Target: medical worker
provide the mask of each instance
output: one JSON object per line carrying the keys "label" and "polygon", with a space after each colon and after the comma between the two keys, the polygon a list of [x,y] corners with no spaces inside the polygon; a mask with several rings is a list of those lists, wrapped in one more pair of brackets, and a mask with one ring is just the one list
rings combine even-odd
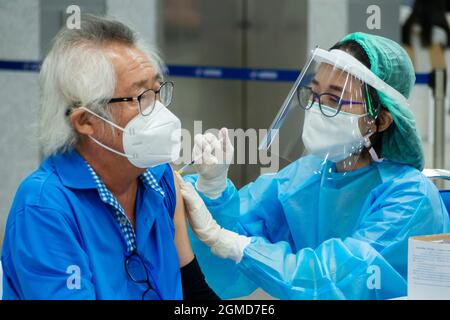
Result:
{"label": "medical worker", "polygon": [[[408,238],[412,236],[448,232],[449,218],[436,188],[421,172],[424,165],[423,150],[407,100],[415,81],[414,69],[406,52],[395,42],[383,37],[361,33],[354,33],[346,36],[329,51],[316,48],[293,87],[272,126],[272,132],[283,129],[283,123],[296,109],[304,112],[303,128],[298,118],[298,128],[306,151],[304,155],[277,173],[261,176],[238,191],[227,178],[228,162],[234,151],[225,129],[220,130],[219,139],[210,134],[195,137],[194,158],[202,157],[202,164],[197,164],[199,175],[187,176],[181,188],[188,208],[191,228],[198,240],[192,237],[193,247],[209,283],[223,299],[251,294],[258,286],[274,297],[282,299],[388,299],[406,295]],[[273,137],[268,136],[267,147],[272,143]]]}

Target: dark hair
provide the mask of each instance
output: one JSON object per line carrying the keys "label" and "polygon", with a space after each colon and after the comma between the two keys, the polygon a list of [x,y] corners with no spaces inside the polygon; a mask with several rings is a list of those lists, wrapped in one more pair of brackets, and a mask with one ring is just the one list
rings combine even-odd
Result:
{"label": "dark hair", "polygon": [[[377,116],[380,112],[383,107],[381,103],[377,93],[375,89],[370,86],[367,86],[367,91],[364,92],[365,96],[365,100],[370,102],[374,111],[375,123],[377,128],[377,132],[373,134],[370,138],[373,147],[379,155],[381,151],[382,139],[382,134],[378,133],[379,121]],[[371,69],[371,63],[369,57],[364,49],[357,41],[353,40],[343,42],[339,42],[333,46],[330,50],[337,49],[347,52],[358,60],[368,68]]]}
{"label": "dark hair", "polygon": [[446,34],[447,39],[446,46],[450,46],[450,29],[445,14],[447,5],[446,0],[416,0],[414,3],[412,12],[402,27],[402,42],[407,45],[411,45],[411,30],[414,24],[420,25],[421,29],[420,39],[423,47],[428,47],[432,45],[432,30],[434,26],[440,27]]}

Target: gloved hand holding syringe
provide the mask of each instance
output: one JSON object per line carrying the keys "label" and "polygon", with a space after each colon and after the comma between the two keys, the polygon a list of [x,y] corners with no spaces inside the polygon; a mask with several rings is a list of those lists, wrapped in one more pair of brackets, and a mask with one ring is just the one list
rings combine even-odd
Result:
{"label": "gloved hand holding syringe", "polygon": [[[193,160],[177,172],[182,172],[188,167],[192,165],[196,166],[199,176],[196,183],[196,189],[208,197],[213,199],[219,197],[225,189],[227,185],[227,173],[234,154],[234,149],[228,136],[228,132],[226,128],[222,128],[219,133],[218,138],[210,133],[203,135],[196,135],[194,139]],[[208,246],[209,246],[214,254],[220,257],[231,259],[238,263],[242,258],[245,247],[251,242],[251,238],[236,233],[223,228],[217,223],[192,185],[179,177],[181,190],[188,213],[188,217],[190,225],[195,235]]]}
{"label": "gloved hand holding syringe", "polygon": [[213,199],[219,197],[226,187],[227,181],[227,175],[229,166],[233,158],[234,152],[233,146],[228,136],[228,130],[225,128],[221,128],[217,137],[211,133],[199,134],[194,137],[194,147],[192,153],[193,160],[177,171],[178,173],[183,174],[186,169],[191,166],[194,165],[199,175],[196,185],[198,191]]}

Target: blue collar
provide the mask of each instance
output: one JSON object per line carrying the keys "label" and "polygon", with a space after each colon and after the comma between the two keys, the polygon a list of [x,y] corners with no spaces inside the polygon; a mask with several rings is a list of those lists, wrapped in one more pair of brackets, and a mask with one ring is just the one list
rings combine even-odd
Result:
{"label": "blue collar", "polygon": [[[89,167],[83,157],[74,149],[65,153],[52,156],[49,160],[53,162],[55,168],[62,182],[66,187],[78,189],[97,189],[98,185],[93,177]],[[167,165],[162,165],[146,170],[140,177],[143,182],[145,187],[150,187],[159,193],[164,196],[164,192],[159,185],[159,181],[165,172]]]}
{"label": "blue collar", "polygon": [[53,162],[55,168],[62,182],[66,187],[78,189],[96,189],[97,186],[93,178],[85,161],[75,149],[62,154],[57,154],[48,159]]}

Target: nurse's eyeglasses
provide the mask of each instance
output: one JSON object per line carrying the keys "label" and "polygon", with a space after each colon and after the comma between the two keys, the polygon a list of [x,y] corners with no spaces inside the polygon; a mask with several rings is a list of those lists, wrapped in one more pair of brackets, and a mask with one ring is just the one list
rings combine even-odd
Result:
{"label": "nurse's eyeglasses", "polygon": [[142,295],[141,299],[144,300],[145,296],[149,293],[151,293],[153,298],[161,300],[161,298],[157,291],[153,288],[152,283],[151,285],[149,274],[143,260],[139,254],[135,250],[131,255],[126,258],[125,263],[125,269],[128,275],[132,281],[136,283],[143,284],[143,283],[147,284],[147,288]]}
{"label": "nurse's eyeglasses", "polygon": [[173,82],[163,82],[158,90],[148,89],[143,92],[143,93],[136,97],[129,97],[113,98],[106,103],[115,103],[137,101],[138,103],[140,113],[144,116],[148,116],[152,113],[154,109],[156,104],[156,100],[159,100],[166,107],[170,105],[172,99],[174,86]]}
{"label": "nurse's eyeglasses", "polygon": [[297,89],[297,96],[299,104],[303,109],[308,110],[313,106],[315,100],[318,102],[321,113],[327,117],[333,117],[337,115],[340,111],[343,105],[348,105],[352,104],[357,105],[362,105],[366,102],[360,102],[348,100],[345,100],[338,96],[327,92],[319,94],[313,91],[311,87],[304,86]]}

